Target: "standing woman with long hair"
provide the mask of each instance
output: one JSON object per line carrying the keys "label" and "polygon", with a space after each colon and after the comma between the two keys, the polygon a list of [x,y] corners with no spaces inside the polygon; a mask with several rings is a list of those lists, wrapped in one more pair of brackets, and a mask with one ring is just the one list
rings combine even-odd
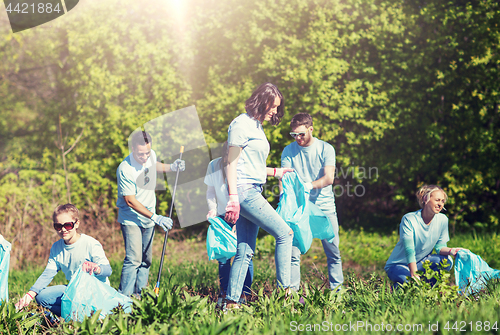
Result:
{"label": "standing woman with long hair", "polygon": [[278,287],[287,289],[290,284],[291,250],[293,237],[293,233],[291,229],[262,195],[262,190],[268,176],[280,178],[287,172],[294,170],[289,168],[272,168],[266,167],[266,162],[270,149],[262,124],[265,120],[275,126],[279,124],[284,114],[284,101],[283,96],[276,86],[270,83],[265,83],[258,87],[247,101],[245,107],[246,113],[241,114],[231,122],[228,132],[228,142],[229,148],[227,172],[229,199],[226,209],[225,219],[229,222],[236,222],[237,236],[237,252],[231,270],[227,298],[227,309],[235,308],[240,297],[249,264],[254,254],[259,226],[270,234],[276,239],[275,256],[277,283]]}

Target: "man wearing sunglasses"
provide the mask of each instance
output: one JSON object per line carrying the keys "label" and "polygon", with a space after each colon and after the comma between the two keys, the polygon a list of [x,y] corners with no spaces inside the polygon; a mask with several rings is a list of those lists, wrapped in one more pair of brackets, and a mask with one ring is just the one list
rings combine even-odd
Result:
{"label": "man wearing sunglasses", "polygon": [[[339,248],[338,223],[332,186],[335,173],[335,149],[328,143],[313,137],[313,119],[308,113],[299,113],[293,117],[290,124],[291,130],[290,135],[296,140],[282,150],[281,163],[282,168],[293,168],[305,185],[306,192],[309,192],[309,200],[317,205],[328,217],[332,225],[335,235],[334,241],[322,240],[322,244],[327,258],[328,271],[331,290],[340,290],[343,279],[342,265]],[[290,284],[293,289],[298,290],[300,285],[300,250],[296,247],[292,247],[291,279]]]}
{"label": "man wearing sunglasses", "polygon": [[185,171],[185,161],[178,159],[173,164],[164,164],[157,161],[155,152],[151,149],[152,139],[146,131],[138,131],[133,133],[130,140],[131,154],[125,158],[117,169],[118,197],[117,203],[118,211],[118,221],[121,225],[122,233],[124,238],[126,254],[122,270],[119,291],[124,294],[129,296],[133,294],[140,295],[141,289],[147,285],[152,256],[152,245],[155,224],[160,226],[166,231],[172,228],[173,223],[171,218],[155,214],[156,200],[155,192],[157,172]]}

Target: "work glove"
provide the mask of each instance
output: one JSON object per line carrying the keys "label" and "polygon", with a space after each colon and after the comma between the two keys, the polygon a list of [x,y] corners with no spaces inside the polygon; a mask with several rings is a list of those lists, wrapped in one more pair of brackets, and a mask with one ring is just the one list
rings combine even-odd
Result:
{"label": "work glove", "polygon": [[173,223],[172,219],[168,217],[155,214],[153,214],[151,218],[152,221],[163,229],[165,232],[173,228]]}
{"label": "work glove", "polygon": [[170,166],[171,171],[172,171],[176,172],[177,170],[184,171],[185,169],[185,161],[180,159],[178,159],[174,161]]}
{"label": "work glove", "polygon": [[29,305],[34,298],[33,296],[28,293],[26,293],[15,305],[16,310],[19,310]]}
{"label": "work glove", "polygon": [[232,223],[236,223],[239,217],[240,209],[240,205],[239,201],[229,201],[225,209],[226,210],[225,219],[227,222]]}
{"label": "work glove", "polygon": [[97,276],[98,275],[101,273],[101,268],[95,263],[89,261],[85,261],[82,265],[82,270],[92,275],[94,272]]}
{"label": "work glove", "polygon": [[217,215],[216,211],[214,210],[210,210],[207,215],[207,217],[206,215],[207,220],[211,217],[216,217]]}
{"label": "work glove", "polygon": [[276,168],[275,172],[274,177],[281,179],[285,173],[289,172],[293,172],[295,170],[291,168]]}

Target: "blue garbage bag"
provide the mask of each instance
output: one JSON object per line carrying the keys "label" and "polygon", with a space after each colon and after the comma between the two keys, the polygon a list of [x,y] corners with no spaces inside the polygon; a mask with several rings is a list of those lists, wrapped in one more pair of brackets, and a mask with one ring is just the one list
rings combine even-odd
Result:
{"label": "blue garbage bag", "polygon": [[11,244],[7,241],[0,234],[0,301],[8,301],[8,279],[10,259]]}
{"label": "blue garbage bag", "polygon": [[326,239],[330,242],[334,239],[335,235],[333,228],[329,219],[318,206],[308,200],[309,210],[309,222],[312,232],[313,238],[317,238],[321,240]]}
{"label": "blue garbage bag", "polygon": [[232,232],[231,228],[221,217],[212,217],[208,219],[210,225],[207,232],[207,252],[209,260],[214,260],[224,263],[236,254],[237,238]]}
{"label": "blue garbage bag", "polygon": [[304,184],[295,172],[289,172],[282,177],[283,194],[278,205],[277,212],[291,228],[294,232],[294,236],[293,245],[300,250],[301,254],[305,254],[309,249],[312,243],[312,239],[316,238],[332,240],[335,236],[334,232],[329,219],[321,210],[318,206],[309,201],[309,193],[305,192]]}
{"label": "blue garbage bag", "polygon": [[467,295],[478,292],[485,287],[488,280],[496,278],[500,278],[500,270],[493,269],[479,256],[467,250],[459,250],[456,256],[455,263],[455,283],[459,288],[459,292],[464,293]]}
{"label": "blue garbage bag", "polygon": [[125,312],[130,313],[131,311],[132,299],[120,293],[112,287],[86,272],[80,267],[78,271],[73,275],[62,297],[61,310],[61,315],[65,320],[82,321],[85,316],[89,316],[100,309],[100,318],[104,318],[107,314],[111,313],[111,310],[121,304]]}

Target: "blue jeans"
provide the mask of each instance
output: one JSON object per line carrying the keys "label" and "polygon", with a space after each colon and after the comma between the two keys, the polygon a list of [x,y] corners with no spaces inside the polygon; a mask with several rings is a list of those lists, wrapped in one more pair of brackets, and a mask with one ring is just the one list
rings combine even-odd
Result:
{"label": "blue jeans", "polygon": [[[406,282],[408,277],[410,277],[410,270],[407,264],[392,264],[386,271],[387,274],[390,280],[394,283],[394,287],[400,286],[397,284],[402,284]],[[438,271],[438,266],[444,259],[448,259],[449,266],[443,269],[447,271],[450,271],[453,265],[453,260],[450,256],[446,256],[435,254],[429,254],[417,263],[417,271],[424,271],[423,264],[426,260],[430,260],[431,264],[430,268],[435,271]],[[433,285],[437,282],[433,277],[429,282]]]}
{"label": "blue jeans", "polygon": [[[219,278],[221,294],[226,296],[228,288],[231,266],[231,259],[229,259],[224,263],[219,262]],[[251,295],[251,286],[253,279],[253,262],[251,259],[248,269],[246,277],[244,282],[243,293],[247,295]],[[235,224],[229,223],[227,224],[232,228]],[[223,216],[220,217],[223,218]]]}
{"label": "blue jeans", "polygon": [[35,297],[36,302],[41,306],[50,310],[54,314],[60,317],[61,315],[61,309],[62,297],[66,289],[66,285],[57,285],[55,286],[50,286],[43,289],[38,293]]}
{"label": "blue jeans", "polygon": [[144,228],[134,225],[121,225],[121,228],[125,244],[125,250],[126,254],[121,274],[121,279],[118,291],[123,294],[129,296],[133,294],[140,294],[142,288],[146,286],[148,281],[149,271],[152,260],[152,247],[154,232],[154,227],[148,228]]}
{"label": "blue jeans", "polygon": [[237,188],[240,201],[240,216],[236,223],[237,229],[237,252],[231,269],[228,290],[228,299],[236,302],[240,298],[250,262],[254,254],[259,226],[274,237],[276,241],[275,256],[277,282],[278,286],[286,288],[290,286],[290,269],[291,249],[293,238],[293,231],[277,213],[274,209],[261,194],[262,190],[262,185],[245,185]]}
{"label": "blue jeans", "polygon": [[[335,213],[328,214],[335,236],[331,243],[325,239],[321,240],[327,259],[328,272],[329,276],[330,289],[335,290],[340,287],[344,280],[339,245],[339,233],[338,235],[339,227],[336,211]],[[300,288],[300,258],[301,254],[299,249],[296,246],[292,247],[291,272],[290,285],[292,289],[297,290]]]}

